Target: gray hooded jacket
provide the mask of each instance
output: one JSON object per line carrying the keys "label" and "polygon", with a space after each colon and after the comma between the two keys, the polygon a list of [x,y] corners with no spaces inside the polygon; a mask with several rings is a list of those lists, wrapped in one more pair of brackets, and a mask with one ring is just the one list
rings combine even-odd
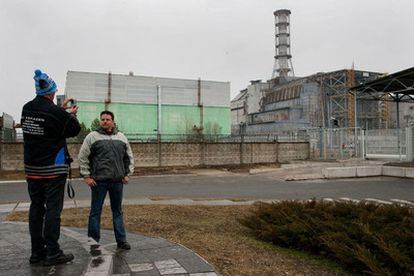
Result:
{"label": "gray hooded jacket", "polygon": [[79,156],[80,174],[84,177],[90,177],[98,181],[119,181],[126,176],[133,174],[134,168],[134,161],[132,151],[128,141],[124,134],[115,130],[110,135],[100,128],[99,129],[88,134],[85,139],[80,149]]}

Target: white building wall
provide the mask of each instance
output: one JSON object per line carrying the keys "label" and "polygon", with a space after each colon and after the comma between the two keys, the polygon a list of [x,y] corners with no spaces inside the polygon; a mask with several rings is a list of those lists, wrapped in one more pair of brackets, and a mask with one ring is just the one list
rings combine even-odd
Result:
{"label": "white building wall", "polygon": [[247,93],[247,114],[256,113],[260,111],[260,102],[263,96],[264,96],[264,92],[263,90],[269,85],[266,83],[253,83],[255,84],[250,84],[247,88],[248,92]]}
{"label": "white building wall", "polygon": [[231,104],[231,124],[234,125],[238,125],[241,123],[245,123],[246,121],[246,112],[245,105],[246,99],[244,98],[241,99],[236,101],[232,101]]}
{"label": "white building wall", "polygon": [[[180,105],[197,105],[200,91],[200,103],[205,106],[230,107],[230,82],[225,82],[209,81],[201,80],[199,90],[199,84],[198,80],[179,79],[129,75],[111,74],[111,102],[118,103],[126,103],[157,104],[157,86],[161,86],[161,100],[163,104]],[[65,95],[80,101],[103,102],[108,98],[109,74],[105,73],[99,73],[68,71],[66,80]]]}

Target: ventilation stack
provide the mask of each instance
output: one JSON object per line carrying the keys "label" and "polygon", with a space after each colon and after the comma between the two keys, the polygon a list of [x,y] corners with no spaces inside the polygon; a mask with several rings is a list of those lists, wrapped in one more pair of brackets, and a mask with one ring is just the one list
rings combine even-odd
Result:
{"label": "ventilation stack", "polygon": [[286,79],[286,77],[290,76],[294,76],[293,66],[291,61],[290,38],[290,10],[284,9],[274,11],[275,21],[275,61],[273,70],[272,75],[272,79],[278,77]]}

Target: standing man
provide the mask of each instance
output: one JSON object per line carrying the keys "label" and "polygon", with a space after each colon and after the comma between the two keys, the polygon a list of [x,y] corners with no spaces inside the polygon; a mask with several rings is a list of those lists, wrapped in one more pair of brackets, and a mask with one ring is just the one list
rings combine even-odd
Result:
{"label": "standing man", "polygon": [[80,172],[84,179],[85,183],[91,188],[91,206],[88,227],[88,236],[98,242],[100,239],[100,222],[103,204],[108,191],[109,194],[111,207],[113,218],[113,226],[118,249],[130,250],[130,244],[126,241],[126,235],[124,226],[122,206],[123,189],[123,185],[128,184],[129,176],[133,173],[134,167],[134,161],[131,148],[127,139],[122,133],[117,131],[114,121],[114,114],[109,111],[102,111],[100,115],[100,128],[88,134],[83,143],[79,155]]}
{"label": "standing man", "polygon": [[60,218],[63,205],[65,185],[69,166],[69,156],[66,143],[66,138],[76,136],[80,130],[80,125],[76,118],[77,106],[67,107],[68,100],[60,107],[53,102],[57,88],[56,83],[46,74],[36,69],[34,78],[35,82],[36,96],[33,100],[25,104],[22,111],[21,122],[24,140],[24,162],[29,194],[31,201],[29,216],[29,229],[31,237],[31,255],[29,262],[33,264],[43,261],[46,266],[69,262],[75,258],[72,254],[64,254],[60,248],[58,241],[60,234]]}

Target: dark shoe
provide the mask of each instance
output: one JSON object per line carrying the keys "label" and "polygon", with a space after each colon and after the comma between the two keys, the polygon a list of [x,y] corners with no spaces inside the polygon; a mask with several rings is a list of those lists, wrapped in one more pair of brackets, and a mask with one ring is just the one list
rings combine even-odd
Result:
{"label": "dark shoe", "polygon": [[117,247],[118,249],[129,250],[131,249],[131,247],[129,243],[125,241],[121,242],[117,242]]}
{"label": "dark shoe", "polygon": [[51,258],[47,257],[43,264],[45,266],[51,266],[66,263],[71,261],[74,259],[74,255],[72,254],[67,254],[59,253],[61,254],[56,257]]}
{"label": "dark shoe", "polygon": [[31,264],[35,264],[39,263],[44,260],[45,260],[46,256],[46,250],[43,251],[39,253],[35,253],[30,256],[29,263]]}

